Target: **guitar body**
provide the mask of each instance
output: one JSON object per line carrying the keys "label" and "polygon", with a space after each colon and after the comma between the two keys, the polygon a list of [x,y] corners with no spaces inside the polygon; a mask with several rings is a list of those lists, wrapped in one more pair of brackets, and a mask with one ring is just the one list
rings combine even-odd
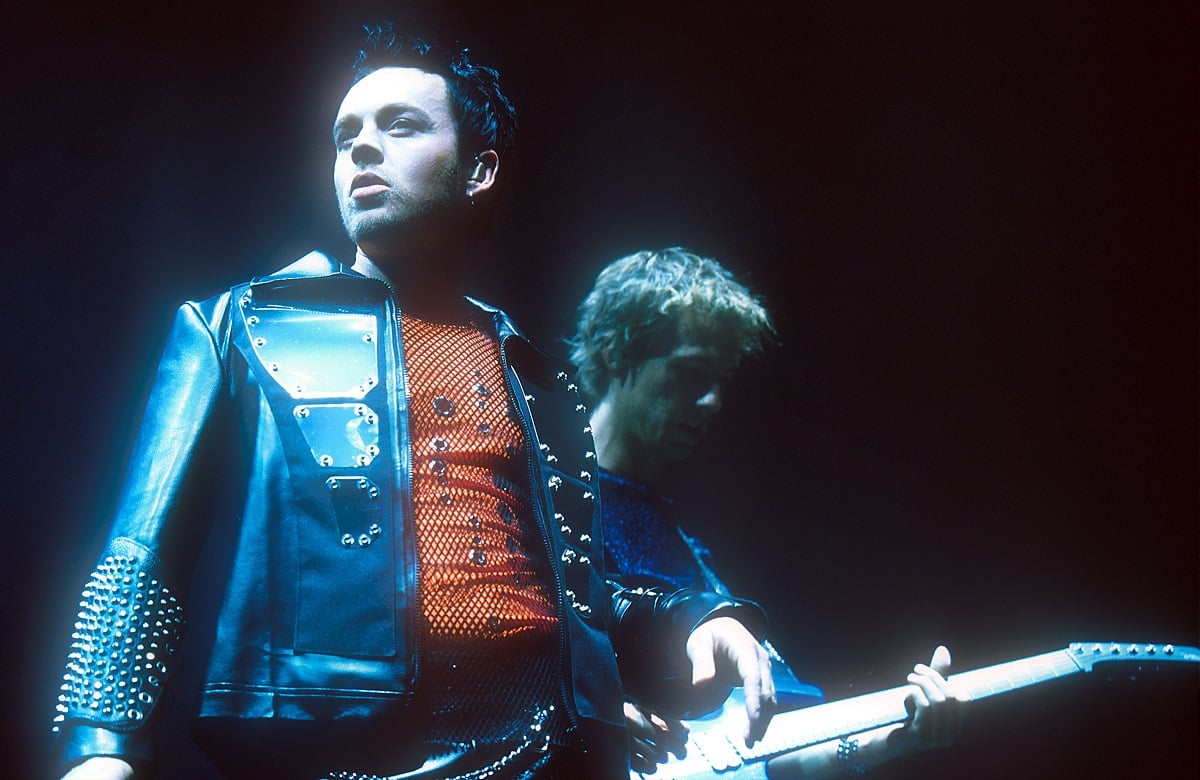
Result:
{"label": "guitar body", "polygon": [[[720,708],[704,716],[683,721],[690,731],[684,757],[671,756],[667,761],[659,765],[654,773],[648,774],[631,771],[631,780],[707,780],[729,774],[734,769],[745,765],[737,755],[733,740],[739,740],[746,724],[745,703],[742,689],[736,687]],[[820,703],[821,698],[815,698],[810,704]]]}

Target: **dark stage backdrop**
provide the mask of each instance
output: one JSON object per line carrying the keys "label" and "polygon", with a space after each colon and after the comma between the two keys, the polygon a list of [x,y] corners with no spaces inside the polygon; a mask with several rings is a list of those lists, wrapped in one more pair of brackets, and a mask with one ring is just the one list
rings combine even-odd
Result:
{"label": "dark stage backdrop", "polygon": [[[550,350],[560,349],[576,303],[604,262],[638,248],[682,244],[719,257],[764,295],[778,322],[778,343],[738,379],[706,450],[673,474],[671,485],[692,531],[708,542],[729,582],[769,608],[777,644],[803,675],[837,697],[897,684],[911,664],[945,641],[963,669],[1046,651],[1080,638],[1197,643],[1197,12],[1193,4],[1127,4],[897,3],[707,4],[668,13],[664,4],[552,3],[418,9],[341,1],[270,8],[257,3],[67,4],[5,14],[6,209],[5,469],[10,484],[3,583],[7,654],[6,758],[21,776],[38,776],[76,593],[91,566],[151,365],[174,307],[318,247],[349,257],[331,199],[329,127],[359,25],[385,13],[438,23],[500,69],[523,118],[518,151],[502,165],[505,200],[491,238],[475,255],[471,288],[511,312]],[[956,746],[886,768],[879,777],[1197,777],[1198,681],[1194,670],[1135,680],[1080,679],[976,705]],[[168,741],[171,777],[203,777],[176,726]]]}

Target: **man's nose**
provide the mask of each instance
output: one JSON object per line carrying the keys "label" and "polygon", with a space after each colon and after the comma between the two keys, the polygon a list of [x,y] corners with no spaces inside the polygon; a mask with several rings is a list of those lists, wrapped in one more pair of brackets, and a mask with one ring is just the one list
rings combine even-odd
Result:
{"label": "man's nose", "polygon": [[723,389],[721,383],[715,381],[700,397],[697,401],[698,406],[713,413],[715,413],[721,409],[723,398]]}
{"label": "man's nose", "polygon": [[383,155],[375,133],[373,129],[365,126],[353,140],[351,148],[351,160],[358,165],[378,163],[382,161]]}

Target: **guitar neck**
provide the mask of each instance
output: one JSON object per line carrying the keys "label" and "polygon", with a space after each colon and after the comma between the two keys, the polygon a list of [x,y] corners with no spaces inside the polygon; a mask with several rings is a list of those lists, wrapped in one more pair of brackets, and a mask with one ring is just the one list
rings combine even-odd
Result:
{"label": "guitar neck", "polygon": [[[763,759],[810,745],[879,727],[904,721],[909,717],[904,701],[913,686],[907,685],[775,715],[764,739],[749,748],[739,748],[745,760]],[[1084,671],[1064,648],[1036,656],[952,675],[949,679],[971,700],[981,699]]]}
{"label": "guitar neck", "polygon": [[[687,755],[660,765],[654,774],[631,773],[631,777],[652,780],[704,780],[718,773],[826,741],[908,720],[905,699],[915,686],[908,685],[774,715],[763,739],[747,748],[740,736],[745,724],[745,710],[738,706],[731,708],[732,696],[714,725],[693,728],[689,736]],[[1078,642],[1056,651],[952,675],[949,679],[966,698],[977,700],[1090,670],[1098,663],[1133,662],[1155,666],[1162,662],[1200,663],[1200,649],[1185,646],[1104,642]]]}

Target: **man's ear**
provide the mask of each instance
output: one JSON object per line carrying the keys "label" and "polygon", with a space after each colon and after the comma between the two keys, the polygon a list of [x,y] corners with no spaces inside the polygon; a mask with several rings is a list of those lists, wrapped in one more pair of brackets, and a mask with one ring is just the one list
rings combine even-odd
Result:
{"label": "man's ear", "polygon": [[610,376],[616,374],[616,368],[614,356],[614,351],[611,347],[600,350],[600,355],[607,372]]}
{"label": "man's ear", "polygon": [[611,348],[601,350],[601,355],[610,383],[623,384],[629,380],[632,374],[636,373],[636,367],[628,361],[623,361],[619,365],[615,351]]}
{"label": "man's ear", "polygon": [[466,183],[468,197],[473,198],[491,189],[494,184],[499,166],[499,156],[494,150],[488,149],[476,155]]}

